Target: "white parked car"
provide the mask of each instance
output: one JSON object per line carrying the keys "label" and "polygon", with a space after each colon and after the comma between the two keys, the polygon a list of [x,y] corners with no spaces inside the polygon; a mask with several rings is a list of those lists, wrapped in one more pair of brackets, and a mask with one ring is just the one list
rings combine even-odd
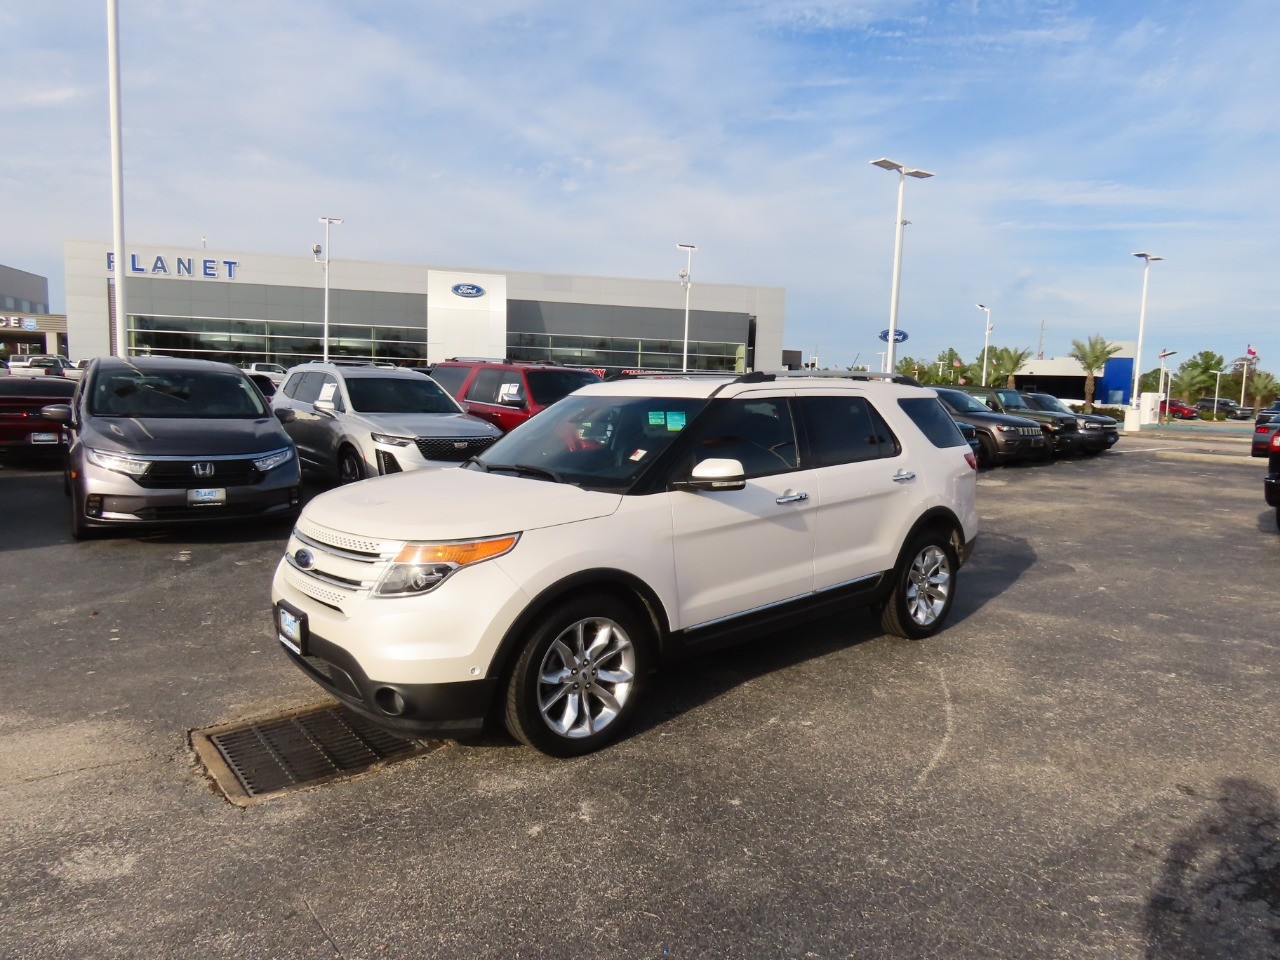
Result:
{"label": "white parked car", "polygon": [[266,375],[277,386],[283,384],[287,375],[287,369],[280,364],[272,362],[252,362],[243,366],[246,372]]}
{"label": "white parked car", "polygon": [[291,411],[292,417],[283,421],[304,467],[346,484],[369,477],[437,466],[456,465],[482,452],[501,435],[500,429],[468,413],[441,387],[423,373],[411,370],[382,368],[366,363],[309,363],[291,368],[284,386],[273,395],[271,403],[274,411]]}
{"label": "white parked car", "polygon": [[731,379],[700,376],[634,379],[585,386],[521,426],[461,468],[385,477],[322,494],[305,507],[274,576],[273,593],[277,634],[286,653],[336,698],[389,729],[426,736],[474,732],[496,704],[515,738],[555,756],[591,752],[617,737],[633,714],[657,665],[760,635],[848,607],[872,606],[890,633],[921,639],[942,628],[954,603],[958,572],[977,536],[974,455],[934,393],[897,377],[790,377],[757,373]]}
{"label": "white parked car", "polygon": [[54,375],[65,376],[66,372],[72,365],[66,357],[60,355],[38,354],[15,354],[10,356],[8,363],[10,375],[17,376],[41,376]]}

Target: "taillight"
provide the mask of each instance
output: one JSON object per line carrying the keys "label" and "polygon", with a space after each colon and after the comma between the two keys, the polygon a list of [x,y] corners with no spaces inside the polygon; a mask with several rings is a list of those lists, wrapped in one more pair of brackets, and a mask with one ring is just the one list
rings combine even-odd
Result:
{"label": "taillight", "polygon": [[1269,446],[1272,451],[1280,451],[1280,431],[1272,435]]}
{"label": "taillight", "polygon": [[1266,424],[1262,424],[1255,427],[1255,433],[1260,433],[1260,434],[1269,432],[1270,427]]}
{"label": "taillight", "polygon": [[978,462],[976,456],[971,452],[965,454],[965,459],[971,468],[976,471],[978,468]]}

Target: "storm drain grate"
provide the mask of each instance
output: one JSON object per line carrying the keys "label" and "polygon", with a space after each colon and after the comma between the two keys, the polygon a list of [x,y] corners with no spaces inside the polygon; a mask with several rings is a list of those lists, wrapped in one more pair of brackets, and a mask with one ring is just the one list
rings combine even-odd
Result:
{"label": "storm drain grate", "polygon": [[[238,803],[291,789],[359,773],[381,762],[408,758],[434,748],[437,744],[396,736],[336,704],[261,720],[192,732],[192,744],[229,798]],[[224,774],[229,772],[235,783],[229,784]],[[215,750],[201,749],[206,742]]]}

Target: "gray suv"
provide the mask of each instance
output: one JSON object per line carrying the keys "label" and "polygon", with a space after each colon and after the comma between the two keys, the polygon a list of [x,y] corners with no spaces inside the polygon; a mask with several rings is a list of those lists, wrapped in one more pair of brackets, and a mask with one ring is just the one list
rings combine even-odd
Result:
{"label": "gray suv", "polygon": [[345,484],[368,477],[460,463],[486,450],[502,433],[497,427],[464,412],[457,402],[430,377],[418,371],[339,362],[305,364],[291,369],[283,386],[271,400],[276,413],[289,412],[285,428],[296,444],[303,466]]}

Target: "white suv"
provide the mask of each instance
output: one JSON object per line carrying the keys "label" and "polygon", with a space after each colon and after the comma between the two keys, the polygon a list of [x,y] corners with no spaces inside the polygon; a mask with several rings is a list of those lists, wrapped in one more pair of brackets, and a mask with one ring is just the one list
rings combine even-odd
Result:
{"label": "white suv", "polygon": [[271,405],[296,446],[302,466],[348,483],[379,475],[458,464],[482,452],[502,434],[499,428],[468,413],[441,387],[425,374],[414,370],[377,367],[371,363],[307,363],[290,369],[284,385],[272,396]]}
{"label": "white suv", "polygon": [[550,407],[461,468],[389,477],[325,493],[306,505],[272,584],[277,633],[289,656],[338,699],[386,728],[413,735],[474,733],[493,709],[516,738],[554,756],[585,754],[616,738],[637,707],[653,667],[852,606],[875,606],[887,632],[919,639],[940,630],[954,602],[958,569],[972,549],[978,524],[974,501],[976,460],[934,393],[900,377],[797,377],[759,373],[742,376],[641,378],[590,385]]}

